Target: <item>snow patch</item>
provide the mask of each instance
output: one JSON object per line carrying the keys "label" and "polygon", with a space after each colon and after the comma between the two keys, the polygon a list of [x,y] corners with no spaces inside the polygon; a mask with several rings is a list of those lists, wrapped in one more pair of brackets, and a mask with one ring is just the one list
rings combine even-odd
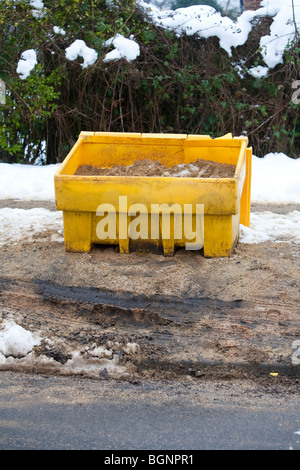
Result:
{"label": "snow patch", "polygon": [[252,29],[256,19],[267,17],[273,17],[273,22],[270,29],[270,35],[266,35],[261,38],[260,42],[262,58],[268,68],[273,68],[283,61],[283,56],[285,48],[291,44],[297,33],[300,27],[300,4],[299,0],[295,0],[293,9],[293,4],[292,0],[265,0],[261,2],[261,8],[255,11],[249,10],[245,11],[235,20],[222,16],[220,12],[209,6],[203,5],[196,5],[184,8],[180,8],[175,10],[162,10],[153,5],[149,5],[142,0],[139,0],[139,4],[142,9],[150,20],[155,24],[169,30],[173,31],[177,36],[186,35],[195,35],[201,38],[218,37],[220,46],[231,56],[232,54],[232,49],[245,44]]}
{"label": "snow patch", "polygon": [[252,163],[252,174],[251,201],[261,203],[300,203],[300,158],[296,159],[292,159],[283,153],[270,153],[261,158],[253,156]]}
{"label": "snow patch", "polygon": [[299,30],[300,24],[300,4],[299,0],[295,0],[294,10],[296,25],[294,24],[293,17],[293,11],[292,0],[272,0],[272,3],[267,0],[262,2],[266,9],[275,15],[270,28],[270,35],[263,36],[260,41],[261,53],[266,64],[271,69],[283,61],[284,51],[294,39],[296,34],[296,29]]}
{"label": "snow patch", "polygon": [[56,371],[66,375],[83,375],[91,377],[114,378],[125,377],[134,372],[135,368],[131,361],[125,361],[121,364],[121,357],[127,354],[131,358],[139,349],[137,343],[128,343],[123,347],[118,342],[110,344],[110,347],[92,345],[82,350],[73,351],[70,358],[64,363],[58,362],[52,357],[48,357],[46,349],[44,354],[40,354],[34,350],[34,346],[40,346],[43,340],[46,348],[53,342],[25,329],[11,320],[3,322],[3,327],[0,331],[0,370],[9,368],[19,370],[34,369]]}
{"label": "snow patch", "polygon": [[70,46],[66,48],[65,52],[67,60],[73,61],[77,59],[77,58],[82,56],[83,60],[82,68],[86,68],[91,65],[92,65],[97,61],[98,55],[96,51],[86,45],[85,41],[78,39],[77,38]]}
{"label": "snow patch", "polygon": [[8,356],[12,356],[17,358],[26,356],[35,346],[40,344],[41,338],[38,336],[33,334],[19,325],[14,322],[5,321],[3,322],[4,328],[0,332],[0,363],[5,363]]}
{"label": "snow patch", "polygon": [[274,213],[268,211],[262,212],[252,213],[250,219],[250,228],[241,225],[240,230],[240,242],[253,244],[262,243],[266,241],[277,242],[291,242],[296,244],[300,244],[300,211],[293,211],[285,215]]}
{"label": "snow patch", "polygon": [[26,79],[37,64],[37,54],[35,50],[34,49],[30,49],[25,51],[21,54],[21,58],[18,63],[16,71],[20,76],[22,80]]}
{"label": "snow patch", "polygon": [[108,47],[108,46],[113,45],[115,49],[106,54],[105,59],[104,57],[103,62],[107,62],[117,60],[124,58],[129,62],[136,59],[140,54],[140,48],[138,44],[132,39],[134,38],[129,39],[125,38],[122,34],[117,34],[116,36],[112,37],[106,41],[104,45]]}
{"label": "snow patch", "polygon": [[45,12],[41,11],[45,8],[43,1],[39,0],[30,0],[30,6],[33,7],[32,14],[35,18],[41,18],[45,16]]}
{"label": "snow patch", "polygon": [[57,26],[55,26],[54,25],[53,30],[55,34],[65,35],[66,33],[64,29]]}
{"label": "snow patch", "polygon": [[[34,208],[29,210],[14,208],[0,208],[0,247],[9,244],[16,244],[23,241],[32,242],[37,236],[48,235],[48,231],[51,230],[58,232],[53,237],[53,241],[63,241],[63,224],[62,213],[59,211],[55,212],[42,208]],[[50,240],[47,236],[46,240]]]}
{"label": "snow patch", "polygon": [[30,0],[30,6],[31,6],[39,10],[39,9],[43,9],[44,7],[43,1],[41,0]]}
{"label": "snow patch", "polygon": [[42,200],[53,201],[55,200],[54,182],[54,175],[61,164],[57,164],[44,166],[34,165],[16,164],[0,163],[0,200],[6,199],[23,200],[27,201],[32,200],[38,201]]}
{"label": "snow patch", "polygon": [[264,78],[268,75],[269,71],[269,69],[268,67],[258,66],[257,67],[253,67],[248,70],[248,73],[255,78]]}
{"label": "snow patch", "polygon": [[123,350],[126,354],[130,355],[134,355],[138,352],[139,348],[138,344],[136,343],[132,343],[128,342],[123,348]]}
{"label": "snow patch", "polygon": [[99,375],[99,374],[103,373],[104,378],[111,376],[115,377],[127,375],[127,370],[126,366],[121,366],[119,356],[116,354],[108,358],[100,354],[99,356],[95,355],[95,350],[84,352],[80,351],[76,351],[72,354],[72,358],[67,361],[63,367],[64,371],[77,375],[80,374],[86,374],[86,373]]}

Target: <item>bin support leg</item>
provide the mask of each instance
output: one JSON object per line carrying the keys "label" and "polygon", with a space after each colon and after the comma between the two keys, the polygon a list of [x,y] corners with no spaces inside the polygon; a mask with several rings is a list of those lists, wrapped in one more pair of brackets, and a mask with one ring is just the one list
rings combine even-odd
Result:
{"label": "bin support leg", "polygon": [[[124,253],[129,254],[130,252],[130,244],[129,227],[131,219],[129,215],[128,217],[126,213],[126,221],[123,220],[123,225],[124,223],[123,230],[126,231],[126,238],[119,238],[118,242],[119,244],[119,249],[120,253]],[[124,233],[123,236],[125,235]]]}
{"label": "bin support leg", "polygon": [[233,234],[233,226],[232,215],[222,215],[217,216],[211,215],[205,215],[204,220],[204,257],[227,257],[231,256],[233,245],[233,241],[238,236]]}
{"label": "bin support leg", "polygon": [[240,219],[240,223],[248,227],[250,226],[250,221],[251,199],[251,174],[252,168],[251,170],[252,162],[252,148],[246,150],[246,177],[242,194],[241,199]]}
{"label": "bin support leg", "polygon": [[[163,225],[164,223],[162,214],[159,218],[160,230],[162,240],[163,252],[164,256],[169,257],[174,255],[175,248],[174,231],[174,215],[170,213],[169,233],[165,234]],[[165,239],[165,235],[169,235],[169,237]]]}
{"label": "bin support leg", "polygon": [[128,254],[129,252],[129,238],[125,240],[119,240],[119,249],[120,253],[124,253]]}
{"label": "bin support leg", "polygon": [[78,212],[64,211],[63,214],[65,247],[66,251],[77,252],[88,252],[91,250],[92,220],[92,212]]}
{"label": "bin support leg", "polygon": [[174,244],[174,239],[163,239],[162,242],[163,246],[163,250],[164,256],[168,257],[169,256],[173,256],[174,254],[175,247]]}

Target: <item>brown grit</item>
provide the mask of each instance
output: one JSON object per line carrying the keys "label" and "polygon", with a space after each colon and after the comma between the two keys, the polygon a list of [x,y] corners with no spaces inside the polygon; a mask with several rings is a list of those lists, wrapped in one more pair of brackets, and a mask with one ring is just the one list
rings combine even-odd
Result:
{"label": "brown grit", "polygon": [[236,169],[236,165],[225,164],[208,160],[203,160],[199,159],[189,164],[184,163],[176,165],[170,168],[157,161],[147,159],[143,160],[136,160],[131,166],[117,165],[111,168],[103,168],[90,165],[80,165],[74,175],[87,176],[137,176],[160,177],[181,177],[204,178],[233,178]]}

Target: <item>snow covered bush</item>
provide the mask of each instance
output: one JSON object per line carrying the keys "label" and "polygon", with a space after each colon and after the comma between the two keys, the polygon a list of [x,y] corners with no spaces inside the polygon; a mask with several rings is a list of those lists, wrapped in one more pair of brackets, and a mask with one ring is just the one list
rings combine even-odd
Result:
{"label": "snow covered bush", "polygon": [[56,1],[0,0],[0,7],[0,77],[6,84],[6,105],[0,105],[1,120],[0,135],[0,159],[10,162],[16,161],[29,162],[40,161],[44,155],[44,162],[51,163],[62,161],[82,130],[104,131],[193,133],[217,136],[230,132],[236,135],[247,134],[257,156],[273,151],[281,151],[295,157],[299,155],[299,106],[292,101],[292,83],[299,79],[299,43],[300,11],[299,0],[293,11],[292,0],[263,0],[258,12],[246,12],[235,20],[222,15],[211,7],[202,5],[180,9],[163,11],[140,0],[60,0]]}

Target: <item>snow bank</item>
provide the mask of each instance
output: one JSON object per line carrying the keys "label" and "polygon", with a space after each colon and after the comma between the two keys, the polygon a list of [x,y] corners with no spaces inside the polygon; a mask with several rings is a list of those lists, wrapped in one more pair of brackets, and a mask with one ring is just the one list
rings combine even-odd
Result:
{"label": "snow bank", "polygon": [[[282,153],[271,153],[262,158],[253,156],[252,163],[252,173],[251,202],[260,203],[300,204],[300,159],[292,159]],[[278,242],[287,241],[300,244],[300,211],[294,211],[284,215],[266,211],[264,212],[251,213],[250,224],[250,228],[241,226],[240,242],[245,243],[259,243],[267,241]]]}
{"label": "snow bank", "polygon": [[0,199],[31,200],[55,200],[54,185],[54,174],[57,170],[60,164],[43,166],[16,164],[12,164],[0,163]]}
{"label": "snow bank", "polygon": [[262,158],[253,156],[252,163],[252,178],[251,201],[261,203],[295,203],[300,204],[300,159],[292,159],[282,153],[271,153]]}

